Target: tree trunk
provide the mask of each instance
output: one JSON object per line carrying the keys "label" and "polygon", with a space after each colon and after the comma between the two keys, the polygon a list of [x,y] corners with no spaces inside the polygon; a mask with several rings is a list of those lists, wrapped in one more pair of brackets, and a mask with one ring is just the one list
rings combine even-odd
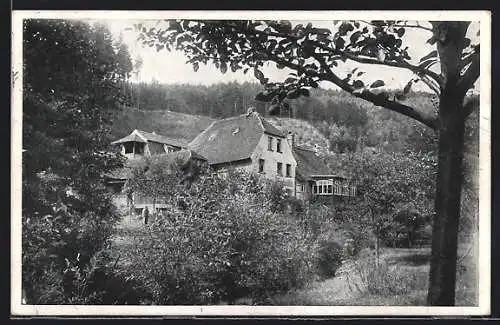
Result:
{"label": "tree trunk", "polygon": [[[455,302],[456,269],[458,228],[460,212],[460,204],[462,180],[462,164],[464,144],[464,128],[465,120],[460,113],[461,102],[457,102],[456,98],[461,96],[443,94],[440,111],[439,146],[438,171],[436,187],[435,212],[433,223],[431,260],[430,264],[429,287],[427,304],[437,306],[453,306]],[[444,97],[456,97],[450,100]]]}
{"label": "tree trunk", "polygon": [[432,22],[434,38],[436,38],[443,81],[443,85],[440,96],[439,117],[439,146],[438,169],[436,185],[435,210],[433,225],[428,297],[427,304],[435,306],[453,306],[455,302],[458,226],[459,222],[462,181],[462,166],[464,143],[465,116],[463,112],[463,102],[466,90],[459,87],[461,54],[465,44],[465,37],[469,22],[456,22]]}

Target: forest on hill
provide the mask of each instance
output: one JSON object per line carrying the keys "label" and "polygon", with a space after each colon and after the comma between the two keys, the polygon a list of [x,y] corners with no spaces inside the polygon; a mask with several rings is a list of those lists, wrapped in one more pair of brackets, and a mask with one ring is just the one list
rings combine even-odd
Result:
{"label": "forest on hill", "polygon": [[[171,136],[191,138],[215,120],[245,113],[248,108],[252,106],[261,114],[268,117],[272,114],[276,117],[289,117],[307,121],[328,139],[329,146],[328,150],[337,153],[353,152],[366,147],[376,147],[388,152],[399,152],[408,150],[428,152],[435,150],[436,143],[435,134],[426,127],[410,119],[388,110],[382,109],[344,92],[323,88],[311,89],[310,96],[287,101],[283,110],[270,112],[270,104],[255,99],[257,93],[263,89],[259,83],[220,83],[208,86],[203,85],[147,83],[127,83],[126,92],[129,97],[130,107],[122,111],[115,121],[113,127],[113,136],[123,136],[135,128],[142,128],[161,133],[167,130]],[[409,105],[429,111],[436,110],[436,95],[424,92],[411,92],[402,101]],[[468,146],[470,152],[478,152],[478,128],[472,127],[479,123],[477,110],[469,119],[469,126],[467,130]],[[175,114],[174,112],[193,115]],[[308,138],[305,133],[302,138]]]}

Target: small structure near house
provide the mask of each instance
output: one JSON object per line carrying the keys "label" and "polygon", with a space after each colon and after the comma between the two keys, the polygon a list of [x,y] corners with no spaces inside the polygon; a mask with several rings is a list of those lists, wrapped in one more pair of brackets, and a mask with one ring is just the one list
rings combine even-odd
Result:
{"label": "small structure near house", "polygon": [[107,186],[115,193],[114,198],[115,205],[124,209],[126,208],[130,210],[131,214],[141,213],[144,208],[148,207],[150,213],[156,214],[167,208],[166,203],[160,198],[154,198],[146,197],[137,193],[125,193],[124,189],[127,181],[133,177],[133,170],[145,166],[148,160],[153,163],[165,166],[166,169],[171,168],[179,163],[184,175],[183,181],[189,183],[194,178],[196,168],[206,164],[206,159],[191,150],[185,149],[181,149],[169,153],[165,153],[143,156],[137,156],[127,159],[123,168],[118,169],[105,175]]}
{"label": "small structure near house", "polygon": [[178,151],[187,148],[188,141],[184,139],[180,139],[172,138],[157,134],[154,132],[151,133],[135,129],[135,130],[125,137],[110,143],[113,145],[120,145],[122,154],[129,158],[138,158],[138,157],[155,155]]}

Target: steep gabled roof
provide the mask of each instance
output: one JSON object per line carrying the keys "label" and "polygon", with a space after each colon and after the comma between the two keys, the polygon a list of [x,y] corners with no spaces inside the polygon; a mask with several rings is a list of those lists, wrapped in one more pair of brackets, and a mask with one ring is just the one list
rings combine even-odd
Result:
{"label": "steep gabled roof", "polygon": [[121,139],[115,141],[110,144],[118,144],[128,142],[141,142],[145,143],[149,141],[164,144],[175,146],[181,148],[186,148],[189,141],[185,139],[172,138],[162,135],[135,129],[132,133],[125,137]]}
{"label": "steep gabled roof", "polygon": [[216,164],[232,162],[250,158],[262,135],[266,133],[281,137],[285,137],[282,131],[281,131],[268,122],[263,119],[259,114],[255,113],[245,114],[213,122],[209,127],[189,143],[188,148],[192,150],[206,158],[210,164]]}
{"label": "steep gabled roof", "polygon": [[305,180],[312,178],[315,175],[330,175],[334,176],[326,165],[322,162],[320,157],[318,157],[314,151],[302,147],[294,146],[293,149],[293,154],[297,162],[297,168],[296,172],[298,177]]}
{"label": "steep gabled roof", "polygon": [[133,132],[132,133],[121,139],[111,142],[111,144],[119,144],[127,142],[140,142],[145,143],[148,141],[137,134]]}
{"label": "steep gabled roof", "polygon": [[186,148],[189,142],[189,141],[185,139],[173,138],[154,133],[151,133],[140,130],[137,130],[139,134],[146,138],[148,141],[157,142],[159,143],[171,145],[183,148]]}

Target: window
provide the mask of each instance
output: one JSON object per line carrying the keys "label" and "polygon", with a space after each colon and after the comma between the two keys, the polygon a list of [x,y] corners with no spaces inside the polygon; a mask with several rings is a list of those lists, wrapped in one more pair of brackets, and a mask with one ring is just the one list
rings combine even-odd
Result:
{"label": "window", "polygon": [[286,164],[286,177],[292,177],[291,174],[291,164]]}
{"label": "window", "polygon": [[338,182],[336,182],[334,188],[334,194],[337,195],[341,195],[342,192],[340,183]]}
{"label": "window", "polygon": [[296,192],[301,193],[305,191],[305,185],[303,184],[297,184],[296,187]]}
{"label": "window", "polygon": [[268,139],[268,151],[273,151],[273,145],[272,147],[273,142],[273,138],[269,136]]}
{"label": "window", "polygon": [[317,180],[313,186],[313,194],[320,195],[329,195],[333,194],[333,181],[331,180]]}
{"label": "window", "polygon": [[275,150],[279,153],[282,153],[281,148],[281,139],[277,139],[277,150]]}
{"label": "window", "polygon": [[265,163],[264,159],[259,159],[259,173],[263,173],[264,171],[264,163]]}
{"label": "window", "polygon": [[283,164],[280,162],[278,162],[277,165],[277,174],[281,176],[283,175],[282,166]]}

